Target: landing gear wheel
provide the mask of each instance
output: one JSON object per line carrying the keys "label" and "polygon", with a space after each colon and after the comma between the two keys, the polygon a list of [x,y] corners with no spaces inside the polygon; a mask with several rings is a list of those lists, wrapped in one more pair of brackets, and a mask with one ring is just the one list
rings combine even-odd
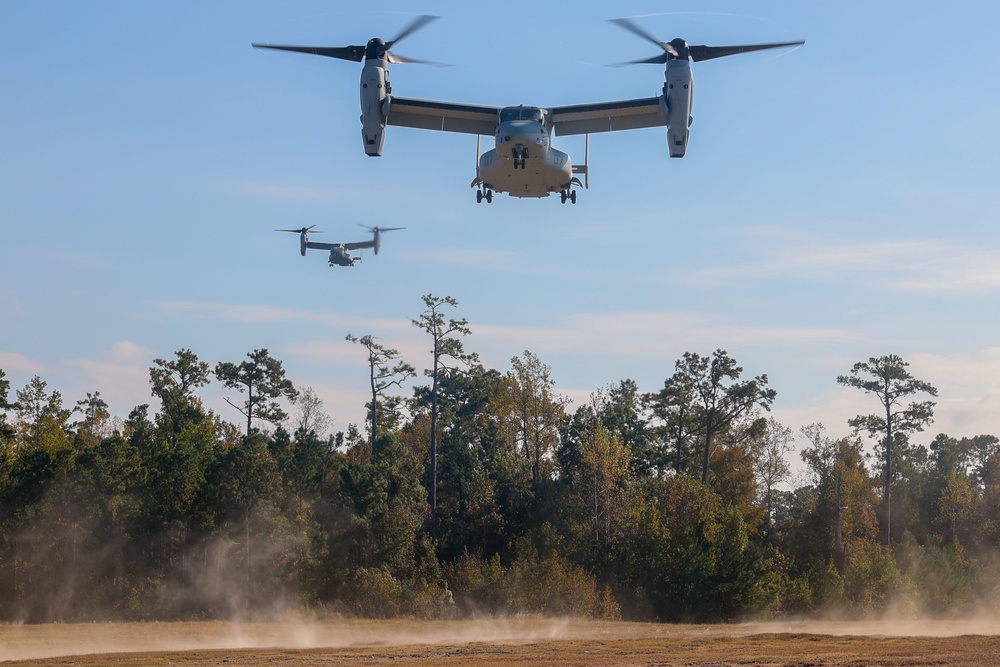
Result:
{"label": "landing gear wheel", "polygon": [[492,190],[487,190],[485,196],[487,203],[492,203],[493,198],[493,194]]}
{"label": "landing gear wheel", "polygon": [[569,193],[569,198],[572,204],[575,204],[577,200],[577,192],[574,190]]}
{"label": "landing gear wheel", "polygon": [[566,203],[568,197],[567,193],[564,189],[560,194],[561,199],[561,203],[564,204]]}
{"label": "landing gear wheel", "polygon": [[484,198],[484,194],[482,190],[477,190],[476,193],[476,197],[477,203],[482,203],[482,202]]}

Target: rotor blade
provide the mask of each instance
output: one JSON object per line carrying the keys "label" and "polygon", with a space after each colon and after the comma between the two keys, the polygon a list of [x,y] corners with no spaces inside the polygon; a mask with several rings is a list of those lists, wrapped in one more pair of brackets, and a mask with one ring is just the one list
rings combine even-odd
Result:
{"label": "rotor blade", "polygon": [[440,17],[431,15],[419,15],[408,25],[393,39],[386,43],[386,50],[391,49],[393,45],[397,43],[411,34]]}
{"label": "rotor blade", "polygon": [[402,227],[392,228],[386,228],[377,226],[373,227],[358,223],[358,227],[359,226],[371,232],[382,232],[399,230],[406,229]]}
{"label": "rotor blade", "polygon": [[690,57],[694,61],[701,61],[755,51],[778,48],[795,46],[799,46],[805,43],[804,40],[798,41],[749,45],[727,46],[711,46],[701,45],[689,46]]}
{"label": "rotor blade", "polygon": [[664,64],[672,57],[667,53],[662,53],[662,54],[645,59],[624,62],[611,65],[613,67],[621,67],[636,64]]}
{"label": "rotor blade", "polygon": [[610,19],[609,22],[613,23],[651,43],[660,46],[661,44],[659,40],[658,40],[635,23],[628,19],[624,18],[620,18],[616,19]]}
{"label": "rotor blade", "polygon": [[450,64],[410,58],[396,54],[392,52],[386,52],[386,60],[392,64],[422,64],[440,67],[450,67]]}
{"label": "rotor blade", "polygon": [[312,231],[316,225],[310,225],[312,226],[295,229],[278,229],[274,231],[284,232],[299,233],[299,234],[306,233],[312,233]]}
{"label": "rotor blade", "polygon": [[[658,46],[667,53],[673,56],[679,56],[673,46],[668,43],[662,42],[658,40],[653,36],[635,23],[628,19],[622,18],[618,19],[612,19],[609,21]],[[638,61],[636,62],[643,63],[648,61]]]}
{"label": "rotor blade", "polygon": [[365,52],[365,46],[329,47],[297,46],[262,44],[252,43],[253,48],[287,51],[317,55],[335,58],[357,62],[361,62],[364,58]]}

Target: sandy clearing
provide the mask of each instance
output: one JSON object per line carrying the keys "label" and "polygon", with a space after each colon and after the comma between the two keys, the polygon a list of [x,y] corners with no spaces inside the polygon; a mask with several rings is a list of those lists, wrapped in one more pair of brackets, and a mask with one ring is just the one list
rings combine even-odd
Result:
{"label": "sandy clearing", "polygon": [[993,619],[942,621],[921,620],[866,622],[789,621],[724,625],[675,625],[519,617],[465,621],[365,620],[349,619],[270,623],[233,623],[229,622],[0,625],[0,660],[49,664],[211,665],[234,664],[399,664],[399,660],[433,664],[623,664],[864,664],[873,659],[888,664],[985,664],[1000,657],[1000,621]]}

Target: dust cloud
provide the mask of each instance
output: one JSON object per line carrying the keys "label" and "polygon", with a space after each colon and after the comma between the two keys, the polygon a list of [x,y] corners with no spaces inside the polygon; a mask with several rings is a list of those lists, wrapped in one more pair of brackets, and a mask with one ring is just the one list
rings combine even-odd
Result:
{"label": "dust cloud", "polygon": [[333,619],[323,621],[309,620],[266,623],[209,622],[0,625],[0,660],[40,659],[82,654],[197,650],[201,649],[330,648],[361,646],[458,645],[480,642],[498,644],[538,643],[550,641],[679,638],[702,639],[769,634],[792,634],[944,637],[966,635],[1000,635],[1000,619],[987,617],[957,620],[926,620],[830,621],[800,620],[708,625],[679,625],[594,621],[532,617],[446,621]]}
{"label": "dust cloud", "polygon": [[391,646],[433,644],[466,644],[474,642],[509,643],[546,641],[559,638],[572,622],[561,619],[524,618],[468,621],[350,620],[257,623],[251,622],[99,623],[85,624],[0,625],[0,661],[46,658],[83,654],[229,649],[278,648],[298,649],[358,646]]}

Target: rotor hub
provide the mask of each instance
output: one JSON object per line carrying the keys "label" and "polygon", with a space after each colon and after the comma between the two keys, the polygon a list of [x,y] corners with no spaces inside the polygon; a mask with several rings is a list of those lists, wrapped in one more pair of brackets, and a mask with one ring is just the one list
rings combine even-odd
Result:
{"label": "rotor hub", "polygon": [[380,38],[372,38],[367,43],[365,55],[366,59],[384,59],[388,48],[385,41]]}
{"label": "rotor hub", "polygon": [[669,42],[670,45],[677,54],[675,57],[678,59],[687,60],[690,58],[690,52],[688,44],[683,38],[675,38]]}

